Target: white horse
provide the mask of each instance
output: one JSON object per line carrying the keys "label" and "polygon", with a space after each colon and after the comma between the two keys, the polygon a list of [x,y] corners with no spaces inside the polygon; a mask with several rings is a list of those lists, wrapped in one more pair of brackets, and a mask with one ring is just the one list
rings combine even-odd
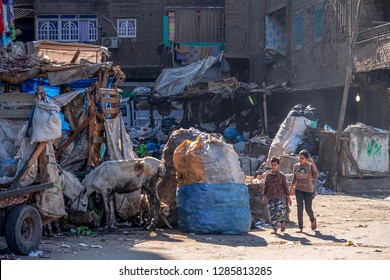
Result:
{"label": "white horse", "polygon": [[88,205],[88,198],[86,195],[86,188],[82,186],[81,182],[75,175],[70,172],[63,170],[58,164],[58,168],[61,174],[60,177],[61,185],[66,202],[65,205],[70,209],[74,211],[81,211],[86,212]]}
{"label": "white horse", "polygon": [[[154,229],[156,224],[158,224],[159,215],[160,201],[157,192],[156,186],[158,179],[165,176],[165,166],[160,160],[150,157],[146,157],[141,159],[111,161],[107,161],[98,166],[85,177],[81,184],[87,189],[87,196],[96,191],[102,195],[106,217],[106,227],[111,228],[115,227],[115,213],[113,195],[117,193],[121,194],[133,192],[142,188],[144,189],[149,198],[151,209],[147,223],[149,229]],[[155,216],[151,224],[151,216]]]}

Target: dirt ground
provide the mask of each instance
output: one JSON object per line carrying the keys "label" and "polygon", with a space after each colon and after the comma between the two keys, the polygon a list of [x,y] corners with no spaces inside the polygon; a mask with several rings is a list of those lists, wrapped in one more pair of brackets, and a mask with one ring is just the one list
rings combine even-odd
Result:
{"label": "dirt ground", "polygon": [[[152,260],[205,260],[209,259],[250,260],[256,259],[281,260],[307,260],[314,259],[331,260],[340,259],[344,260],[371,259],[390,260],[390,200],[382,198],[372,198],[341,195],[318,195],[314,202],[314,209],[318,222],[318,229],[314,232],[310,230],[310,224],[305,213],[305,228],[302,234],[296,233],[296,205],[294,199],[290,218],[293,222],[287,228],[285,233],[274,236],[270,234],[271,228],[252,229],[247,235],[197,235],[184,233],[177,229],[158,229],[154,231],[147,231],[139,228],[121,227],[110,232],[99,230],[88,236],[74,235],[67,233],[48,238],[44,237],[41,243],[39,256],[16,256],[22,259],[30,259],[45,258],[53,260],[96,260],[101,259],[114,260]],[[4,237],[0,238],[0,250],[6,249]]]}

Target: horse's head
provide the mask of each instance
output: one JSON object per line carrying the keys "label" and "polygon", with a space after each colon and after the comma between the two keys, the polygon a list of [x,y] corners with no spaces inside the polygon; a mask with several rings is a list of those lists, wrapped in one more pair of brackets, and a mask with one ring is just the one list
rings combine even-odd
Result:
{"label": "horse's head", "polygon": [[61,173],[60,177],[61,181],[61,184],[65,198],[66,206],[73,210],[78,211],[87,211],[88,202],[88,198],[86,194],[86,188],[82,186],[78,178],[73,174],[64,170],[60,169]]}

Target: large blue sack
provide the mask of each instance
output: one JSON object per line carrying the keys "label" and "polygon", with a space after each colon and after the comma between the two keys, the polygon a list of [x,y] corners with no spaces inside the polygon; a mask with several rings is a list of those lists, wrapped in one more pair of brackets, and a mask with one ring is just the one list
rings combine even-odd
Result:
{"label": "large blue sack", "polygon": [[201,183],[197,184],[186,185],[178,188],[176,197],[178,208],[179,226],[182,231],[200,234],[246,234],[250,230],[251,222],[251,215],[249,203],[249,196],[246,184],[213,184]]}

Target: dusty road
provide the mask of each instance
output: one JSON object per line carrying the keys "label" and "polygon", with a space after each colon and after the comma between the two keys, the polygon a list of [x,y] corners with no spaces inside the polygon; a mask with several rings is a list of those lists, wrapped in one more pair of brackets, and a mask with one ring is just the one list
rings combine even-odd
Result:
{"label": "dusty road", "polygon": [[[155,231],[147,231],[136,228],[118,228],[110,233],[101,231],[96,232],[90,236],[64,235],[47,238],[43,238],[40,248],[42,252],[41,257],[54,260],[72,259],[87,259],[91,260],[104,259],[138,259],[142,260],[157,259],[201,260],[212,259],[228,259],[232,260],[247,259],[291,260],[298,259],[304,260],[313,259],[341,259],[345,260],[368,259],[390,260],[390,201],[382,198],[368,198],[339,195],[320,195],[315,199],[314,208],[318,223],[318,229],[314,232],[310,230],[308,220],[305,216],[305,233],[301,234],[296,233],[296,224],[288,226],[285,233],[274,236],[270,234],[271,230],[266,228],[252,230],[246,235],[233,236],[223,235],[198,235],[183,233],[176,229],[159,229]],[[294,200],[290,219],[296,222],[296,208]],[[2,236],[0,249],[6,249],[5,241]],[[35,259],[40,257],[21,256],[20,259]],[[349,246],[345,245],[348,241],[352,241]]]}

